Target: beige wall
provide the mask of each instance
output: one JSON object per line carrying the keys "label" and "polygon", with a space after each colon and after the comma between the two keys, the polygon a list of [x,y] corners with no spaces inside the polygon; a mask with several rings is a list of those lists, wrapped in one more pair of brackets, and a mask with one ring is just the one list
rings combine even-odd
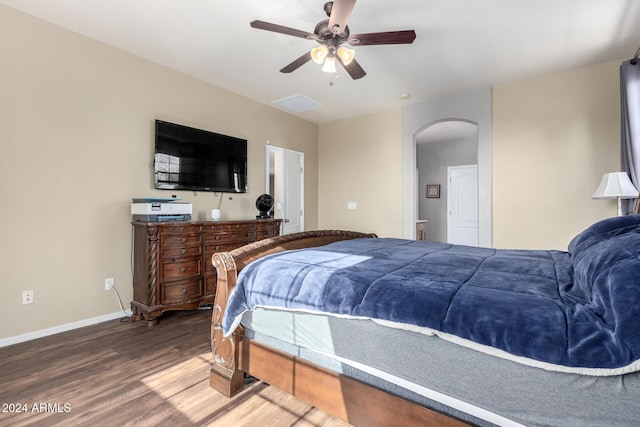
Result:
{"label": "beige wall", "polygon": [[[616,202],[590,199],[604,172],[619,170],[619,61],[611,62],[496,86],[492,92],[492,116],[493,246],[505,248],[532,248],[565,250],[571,238],[591,223],[616,214]],[[382,236],[402,237],[402,207],[401,186],[402,165],[401,112],[389,111],[320,126],[319,228],[340,228],[375,232]],[[348,201],[357,201],[358,210],[347,210]]]}
{"label": "beige wall", "polygon": [[[256,215],[254,201],[265,189],[265,140],[275,145],[300,151],[305,153],[305,207],[307,228],[317,228],[318,125],[308,122],[70,32],[0,5],[0,50],[3,56],[0,71],[0,187],[2,191],[0,257],[2,264],[0,271],[0,339],[105,315],[120,310],[114,293],[104,291],[104,278],[113,276],[126,309],[132,297],[130,261],[130,201],[132,197],[168,197],[172,193],[194,204],[194,218],[205,218],[217,202],[212,193],[166,192],[152,189],[153,119],[163,119],[248,139],[249,193],[222,202],[222,218],[250,218]],[[21,305],[21,294],[24,289],[34,289],[34,305]]]}
{"label": "beige wall", "polygon": [[[320,126],[319,173],[319,228],[352,230],[377,233],[381,237],[402,237],[402,165],[401,110],[394,110],[336,122]],[[346,209],[349,202],[356,202],[358,209],[352,210]]]}
{"label": "beige wall", "polygon": [[[264,190],[265,142],[305,153],[305,229],[336,228],[373,232],[385,237],[402,237],[402,114],[400,109],[318,126],[300,119],[0,6],[0,47],[3,55],[0,77],[0,183],[3,195],[0,284],[0,339],[116,312],[119,308],[113,293],[103,291],[105,277],[114,277],[126,308],[131,298],[129,202],[132,197],[162,197],[172,193],[152,190],[153,119],[158,118],[245,138],[249,141],[250,193],[222,201],[223,218],[255,216],[254,199]],[[594,220],[615,215],[615,202],[590,200],[602,174],[619,168],[619,114],[618,61],[498,86],[493,89],[493,239],[495,247],[564,248],[571,237]],[[217,203],[211,193],[176,192],[194,205],[194,217],[203,218]],[[36,303],[21,306],[21,291],[33,288]],[[347,210],[347,202],[357,202],[357,210]]]}
{"label": "beige wall", "polygon": [[586,226],[600,219],[616,215],[616,201],[591,200],[603,173],[620,170],[620,156],[619,61],[612,62],[497,86],[493,90],[493,214],[494,246],[499,247],[566,249],[569,240]]}

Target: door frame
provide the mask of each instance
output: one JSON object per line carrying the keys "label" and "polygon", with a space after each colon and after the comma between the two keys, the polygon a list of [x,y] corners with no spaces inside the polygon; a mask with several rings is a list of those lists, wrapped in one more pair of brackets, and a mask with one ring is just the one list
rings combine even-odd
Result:
{"label": "door frame", "polygon": [[[281,157],[282,166],[279,170],[276,166],[273,172],[276,177],[274,181],[278,182],[277,175],[279,173],[283,180],[284,170],[285,153],[294,154],[299,157],[301,167],[300,176],[300,191],[299,198],[300,204],[299,208],[300,214],[299,220],[300,224],[300,231],[304,231],[304,153],[298,151],[272,145],[267,142],[266,149],[266,167],[265,190],[267,194],[272,194],[271,189],[271,174],[272,170],[271,161],[271,154]],[[282,188],[282,202],[285,207],[287,206],[286,184],[283,181]],[[283,223],[282,230],[284,233],[288,219],[284,217],[284,208],[283,211]],[[276,211],[277,205],[274,208],[274,217]],[[275,199],[276,204],[279,202]]]}

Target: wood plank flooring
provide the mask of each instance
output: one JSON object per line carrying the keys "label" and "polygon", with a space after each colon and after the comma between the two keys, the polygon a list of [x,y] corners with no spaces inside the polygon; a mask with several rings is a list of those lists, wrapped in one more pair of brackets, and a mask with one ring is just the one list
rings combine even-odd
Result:
{"label": "wood plank flooring", "polygon": [[131,323],[125,318],[18,344],[0,349],[0,426],[275,426],[316,426],[343,427],[349,425],[265,383],[257,382],[233,399],[227,399],[208,386],[211,355],[209,342],[210,310],[165,313],[156,327],[147,328],[143,322]]}

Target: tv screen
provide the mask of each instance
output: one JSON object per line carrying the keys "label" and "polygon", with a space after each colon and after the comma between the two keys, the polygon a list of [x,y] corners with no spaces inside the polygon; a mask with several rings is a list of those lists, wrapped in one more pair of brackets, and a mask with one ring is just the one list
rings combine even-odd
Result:
{"label": "tv screen", "polygon": [[172,123],[155,120],[155,152],[154,165],[155,189],[203,191],[242,193],[247,191],[247,141],[242,139]]}

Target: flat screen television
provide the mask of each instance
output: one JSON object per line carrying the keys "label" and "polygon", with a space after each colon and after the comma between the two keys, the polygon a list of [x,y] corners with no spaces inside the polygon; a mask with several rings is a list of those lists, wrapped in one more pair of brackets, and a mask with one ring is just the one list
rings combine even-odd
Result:
{"label": "flat screen television", "polygon": [[154,165],[155,189],[203,191],[238,193],[243,193],[247,191],[247,140],[159,120],[155,120],[155,150]]}

